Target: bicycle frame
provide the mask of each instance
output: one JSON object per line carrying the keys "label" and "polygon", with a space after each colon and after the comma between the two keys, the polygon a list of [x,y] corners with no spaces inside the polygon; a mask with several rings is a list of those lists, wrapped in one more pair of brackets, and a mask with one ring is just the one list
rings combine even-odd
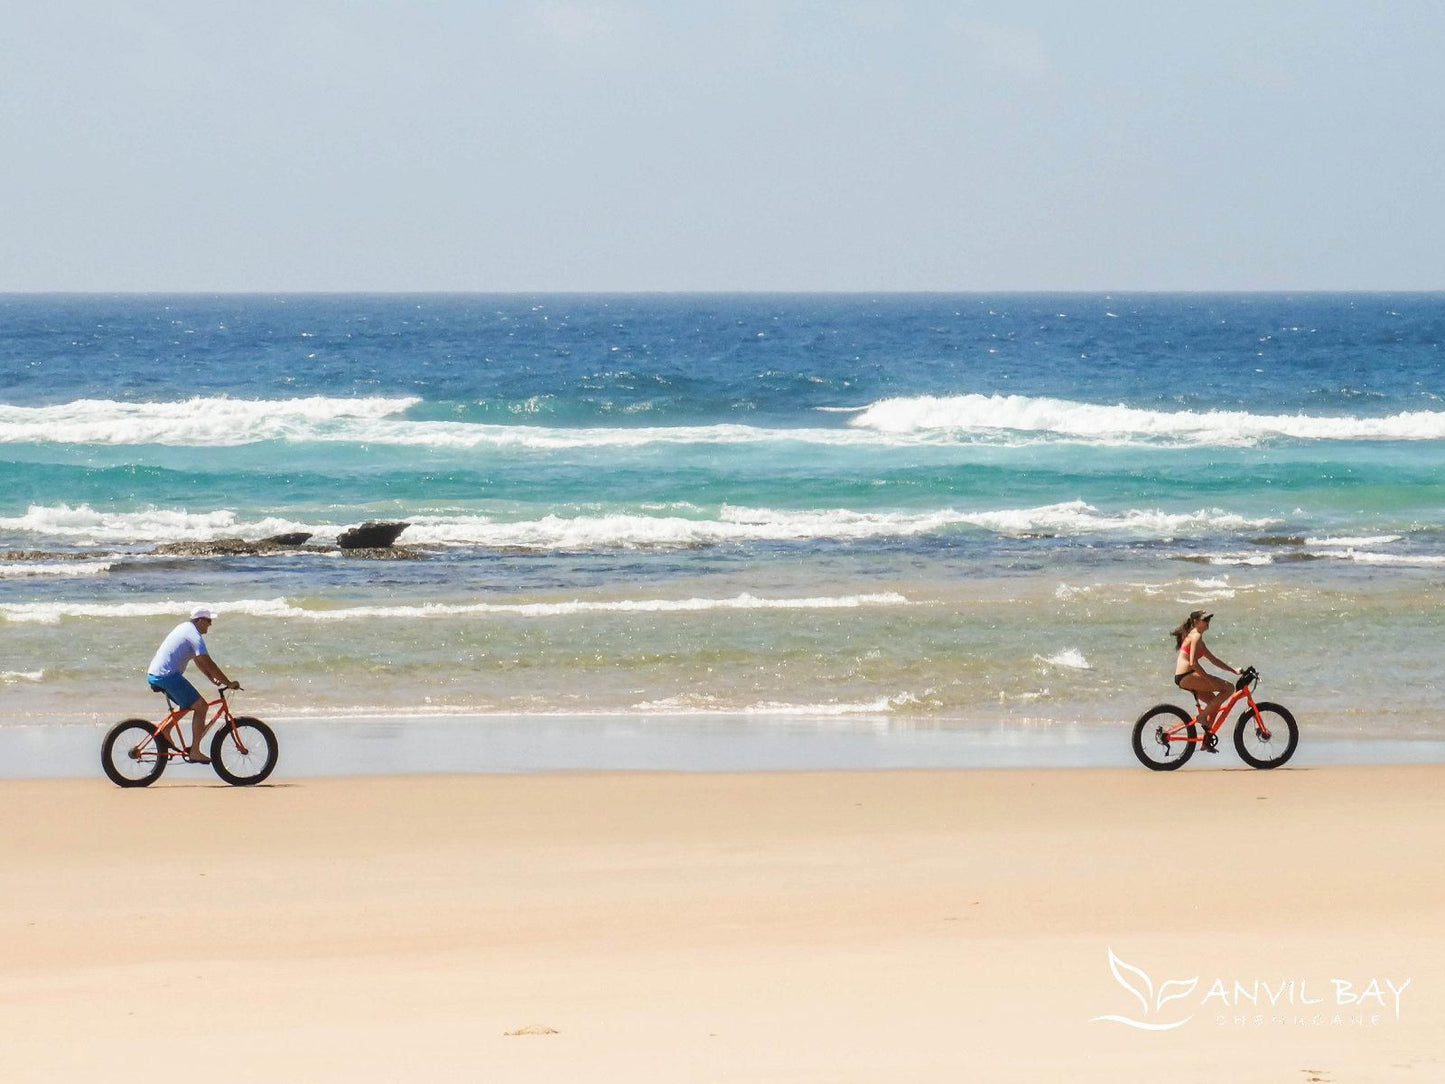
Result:
{"label": "bicycle frame", "polygon": [[[142,740],[131,752],[139,759],[145,759],[151,755],[185,759],[189,746],[182,739],[180,724],[182,719],[193,714],[194,708],[177,708],[167,696],[167,703],[172,705],[172,709],[157,726],[153,734]],[[206,701],[206,709],[215,709],[204,724],[204,732],[208,732],[221,720],[229,727],[233,739],[242,755],[248,753],[234,724],[234,718],[227,701],[225,690],[220,690],[217,700]],[[166,736],[173,727],[175,731],[175,742]],[[155,742],[157,747],[153,750],[147,748]],[[165,742],[164,746],[159,745],[158,739]]]}
{"label": "bicycle frame", "polygon": [[[1253,682],[1248,682],[1236,690],[1219,708],[1212,726],[1205,728],[1199,723],[1204,711],[1204,702],[1195,694],[1197,709],[1194,716],[1186,722],[1179,722],[1165,729],[1165,737],[1170,741],[1203,744],[1220,730],[1240,700],[1246,701],[1255,714],[1256,723],[1263,738],[1268,740],[1271,735],[1252,696]],[[1199,733],[1194,737],[1189,737],[1184,732],[1190,726],[1199,727]]]}

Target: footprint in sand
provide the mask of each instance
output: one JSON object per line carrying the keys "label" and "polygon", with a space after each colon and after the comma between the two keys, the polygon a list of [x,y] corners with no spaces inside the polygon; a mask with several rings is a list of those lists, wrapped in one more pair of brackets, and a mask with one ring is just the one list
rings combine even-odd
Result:
{"label": "footprint in sand", "polygon": [[504,1032],[504,1036],[539,1035],[545,1035],[560,1034],[557,1029],[548,1026],[540,1025],[530,1025],[511,1031]]}

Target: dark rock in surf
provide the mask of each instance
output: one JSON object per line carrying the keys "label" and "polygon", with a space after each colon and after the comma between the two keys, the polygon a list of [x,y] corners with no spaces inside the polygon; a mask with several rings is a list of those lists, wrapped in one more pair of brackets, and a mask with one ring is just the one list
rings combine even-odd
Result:
{"label": "dark rock in surf", "polygon": [[267,548],[256,542],[251,542],[237,538],[222,538],[204,541],[186,541],[158,544],[153,551],[155,555],[185,557],[249,556],[263,552]]}
{"label": "dark rock in surf", "polygon": [[357,559],[388,560],[423,560],[430,556],[429,552],[418,547],[401,545],[382,548],[354,548],[340,550],[341,557]]}
{"label": "dark rock in surf", "polygon": [[186,541],[158,544],[153,551],[154,555],[178,557],[208,557],[251,556],[277,553],[300,548],[311,534],[298,532],[273,536],[257,541],[249,541],[238,538],[225,538],[201,541]]}
{"label": "dark rock in surf", "polygon": [[111,551],[51,551],[29,550],[11,550],[0,552],[0,560],[8,562],[47,562],[78,561],[113,558],[117,555]]}
{"label": "dark rock in surf", "polygon": [[399,535],[411,524],[407,522],[369,522],[342,532],[337,539],[338,546],[344,550],[375,549],[385,549],[391,546]]}

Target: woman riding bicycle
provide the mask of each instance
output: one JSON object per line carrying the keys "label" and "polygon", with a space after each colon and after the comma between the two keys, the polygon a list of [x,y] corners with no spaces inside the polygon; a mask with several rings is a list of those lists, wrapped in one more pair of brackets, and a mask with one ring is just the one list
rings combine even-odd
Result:
{"label": "woman riding bicycle", "polygon": [[1177,650],[1174,680],[1176,685],[1194,694],[1205,706],[1200,722],[1207,728],[1213,724],[1215,714],[1234,689],[1233,684],[1206,672],[1201,665],[1201,659],[1206,659],[1221,668],[1235,674],[1241,673],[1213,654],[1204,643],[1203,634],[1209,627],[1213,614],[1196,609],[1170,634],[1175,638]]}

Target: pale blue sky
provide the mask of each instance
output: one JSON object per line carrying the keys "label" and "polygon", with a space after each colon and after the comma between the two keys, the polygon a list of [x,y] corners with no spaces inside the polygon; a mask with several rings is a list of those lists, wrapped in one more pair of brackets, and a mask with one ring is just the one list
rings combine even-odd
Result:
{"label": "pale blue sky", "polygon": [[1445,3],[1423,2],[1218,3],[630,2],[114,2],[0,0],[0,290],[578,290],[1445,289]]}

